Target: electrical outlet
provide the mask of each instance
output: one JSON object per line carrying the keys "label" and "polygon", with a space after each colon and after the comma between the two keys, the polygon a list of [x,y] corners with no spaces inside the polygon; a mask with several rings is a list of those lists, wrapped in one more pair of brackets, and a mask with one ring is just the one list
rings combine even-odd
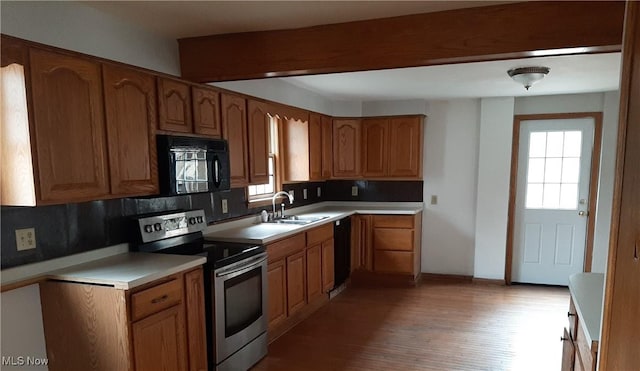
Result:
{"label": "electrical outlet", "polygon": [[16,242],[17,250],[20,251],[24,250],[35,249],[36,245],[35,232],[35,228],[28,228],[24,229],[19,229],[15,230],[16,238]]}
{"label": "electrical outlet", "polygon": [[431,200],[430,204],[433,205],[437,205],[438,203],[438,196],[436,195],[431,195]]}
{"label": "electrical outlet", "polygon": [[351,191],[351,195],[354,196],[358,196],[358,187],[356,186],[352,186]]}
{"label": "electrical outlet", "polygon": [[305,189],[307,188],[303,189],[303,199],[306,200],[308,195],[307,189]]}
{"label": "electrical outlet", "polygon": [[321,196],[321,189],[322,191],[321,187],[317,187],[317,197],[320,198]]}
{"label": "electrical outlet", "polygon": [[222,199],[222,212],[223,214],[227,214],[228,212],[228,200],[226,199]]}

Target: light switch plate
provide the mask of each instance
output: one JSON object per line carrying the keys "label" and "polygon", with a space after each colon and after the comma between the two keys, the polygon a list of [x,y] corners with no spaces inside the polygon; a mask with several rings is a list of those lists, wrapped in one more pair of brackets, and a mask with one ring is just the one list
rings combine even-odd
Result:
{"label": "light switch plate", "polygon": [[288,191],[288,192],[291,197],[291,198],[295,200],[294,194],[294,190],[292,190]]}
{"label": "light switch plate", "polygon": [[226,199],[222,199],[222,212],[223,214],[227,214],[228,212],[228,200]]}
{"label": "light switch plate", "polygon": [[430,204],[433,205],[437,205],[438,203],[438,196],[436,195],[431,195],[431,200]]}
{"label": "light switch plate", "polygon": [[308,193],[306,188],[304,189],[303,190],[303,199],[306,200],[308,196]]}
{"label": "light switch plate", "polygon": [[31,249],[35,249],[36,245],[35,232],[35,228],[28,228],[24,229],[19,229],[15,230],[16,238],[16,246],[18,251],[28,250]]}
{"label": "light switch plate", "polygon": [[321,187],[317,187],[317,197],[320,198],[321,196]]}
{"label": "light switch plate", "polygon": [[358,196],[358,187],[356,186],[352,186],[351,191],[351,195],[354,196]]}

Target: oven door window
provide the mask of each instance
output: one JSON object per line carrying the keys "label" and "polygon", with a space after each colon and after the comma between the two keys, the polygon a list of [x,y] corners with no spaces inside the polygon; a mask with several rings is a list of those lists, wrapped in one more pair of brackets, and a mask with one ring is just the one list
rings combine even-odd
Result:
{"label": "oven door window", "polygon": [[229,337],[241,331],[256,321],[263,315],[262,310],[262,268],[258,267],[250,271],[236,277],[229,279],[224,282],[225,309],[225,337]]}
{"label": "oven door window", "polygon": [[176,193],[180,194],[187,193],[205,192],[209,190],[209,182],[207,152],[204,148],[174,147],[171,151],[175,159],[175,167]]}

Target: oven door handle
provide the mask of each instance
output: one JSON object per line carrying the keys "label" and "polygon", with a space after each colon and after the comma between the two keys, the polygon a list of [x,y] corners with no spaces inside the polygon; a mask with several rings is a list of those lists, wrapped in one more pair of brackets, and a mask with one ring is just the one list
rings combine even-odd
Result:
{"label": "oven door handle", "polygon": [[221,271],[216,273],[216,277],[222,277],[238,273],[239,274],[249,271],[255,268],[267,260],[267,257],[261,256],[262,257],[255,258],[240,266],[241,267],[236,267]]}

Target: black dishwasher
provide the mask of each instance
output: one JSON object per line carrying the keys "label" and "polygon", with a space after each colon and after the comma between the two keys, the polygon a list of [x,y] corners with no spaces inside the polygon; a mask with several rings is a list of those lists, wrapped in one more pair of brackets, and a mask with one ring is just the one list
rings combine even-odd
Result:
{"label": "black dishwasher", "polygon": [[344,283],[349,276],[350,272],[351,229],[350,216],[345,218],[341,219],[334,222],[334,253],[335,287],[338,287]]}

